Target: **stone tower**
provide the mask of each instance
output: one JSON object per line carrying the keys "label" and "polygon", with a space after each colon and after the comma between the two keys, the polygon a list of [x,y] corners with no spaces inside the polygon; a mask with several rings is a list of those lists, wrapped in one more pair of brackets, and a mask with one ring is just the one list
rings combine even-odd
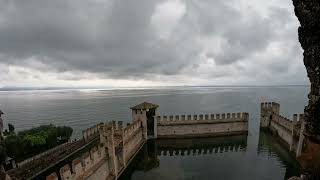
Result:
{"label": "stone tower", "polygon": [[141,120],[142,122],[144,138],[149,139],[157,138],[157,122],[155,121],[155,117],[157,113],[157,108],[159,107],[158,105],[146,102],[144,102],[135,106],[131,107],[132,111],[132,117],[133,121]]}
{"label": "stone tower", "polygon": [[264,128],[269,126],[273,114],[279,114],[280,112],[280,105],[278,103],[274,102],[265,102],[261,103],[261,118],[260,122],[261,126],[260,127]]}

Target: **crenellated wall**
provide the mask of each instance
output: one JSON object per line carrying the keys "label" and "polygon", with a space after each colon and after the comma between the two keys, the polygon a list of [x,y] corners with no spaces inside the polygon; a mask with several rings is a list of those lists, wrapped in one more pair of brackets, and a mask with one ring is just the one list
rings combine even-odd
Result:
{"label": "crenellated wall", "polygon": [[292,121],[291,121],[284,117],[275,114],[272,119],[270,123],[270,128],[285,142],[287,147],[290,149],[291,149],[293,139],[292,132]]}
{"label": "crenellated wall", "polygon": [[280,112],[280,104],[279,104],[275,102],[262,102],[261,105],[261,115],[260,126],[264,128],[264,127],[268,127],[270,124],[270,119],[273,117],[270,117],[274,114],[279,114]]}
{"label": "crenellated wall", "polygon": [[103,123],[98,123],[100,124],[97,124],[89,128],[86,128],[88,129],[82,131],[83,137],[83,138],[86,142],[91,139],[99,135],[99,128],[103,126]]}
{"label": "crenellated wall", "polygon": [[18,167],[20,167],[26,165],[26,164],[39,159],[45,156],[47,156],[51,154],[53,152],[57,150],[65,147],[71,144],[73,142],[68,141],[68,142],[61,144],[44,152],[36,155],[32,157],[29,158],[17,163]]}
{"label": "crenellated wall", "polygon": [[92,175],[94,171],[96,171],[100,166],[98,165],[103,164],[101,163],[105,161],[106,156],[105,151],[103,146],[97,146],[92,148],[89,152],[84,153],[82,156],[77,158],[73,160],[71,164],[67,164],[60,168],[59,172],[54,172],[48,176],[47,176],[46,180],[59,180],[57,179],[66,180],[76,180],[85,179]]}
{"label": "crenellated wall", "polygon": [[133,109],[132,112],[132,120],[133,122],[140,121],[141,123],[141,125],[143,130],[143,134],[147,139],[147,111],[142,109],[141,110],[135,109]]}
{"label": "crenellated wall", "polygon": [[123,139],[125,143],[129,140],[130,140],[131,137],[139,131],[141,131],[141,125],[142,127],[141,121],[135,121],[131,124],[127,124],[129,125],[127,127],[123,129]]}
{"label": "crenellated wall", "polygon": [[[103,125],[99,127],[100,135],[100,143],[105,147],[106,153],[106,157],[108,160],[105,167],[105,170],[97,171],[96,173],[92,173],[91,176],[99,179],[102,177],[101,173],[104,173],[103,177],[109,177],[112,179],[117,179],[122,173],[126,168],[135,155],[143,145],[145,143],[145,139],[143,133],[142,123],[140,120],[136,120],[131,124],[127,124],[127,127],[123,127],[123,121],[112,121]],[[95,154],[92,150],[92,156],[95,157]]]}
{"label": "crenellated wall", "polygon": [[274,114],[272,121],[273,122],[278,124],[284,128],[285,129],[291,132],[293,127],[293,121],[283,116],[278,114]]}
{"label": "crenellated wall", "polygon": [[183,115],[155,116],[155,122],[157,122],[157,129],[158,137],[161,138],[167,137],[174,138],[179,137],[202,136],[214,136],[223,135],[242,134],[248,132],[248,124],[249,114],[244,112],[240,113],[233,113],[211,114],[189,115]]}
{"label": "crenellated wall", "polygon": [[262,103],[261,104],[261,114],[260,127],[264,129],[268,129],[270,130],[281,139],[285,146],[297,156],[301,154],[301,150],[303,143],[304,136],[303,135],[303,131],[304,115],[302,114],[294,114],[292,120],[281,115],[280,114],[280,106],[278,103],[274,102],[264,102]]}
{"label": "crenellated wall", "polygon": [[140,121],[134,121],[134,122],[126,127],[123,131],[123,154],[125,162],[126,165],[128,161],[129,161],[136,152],[136,151],[144,142],[144,136],[142,128],[142,122]]}
{"label": "crenellated wall", "polygon": [[[159,106],[148,103],[143,103],[132,108],[132,123],[124,127],[122,121],[111,121],[107,123],[100,123],[89,128],[83,131],[83,139],[79,140],[84,146],[91,142],[95,142],[94,147],[84,151],[81,151],[81,155],[75,155],[74,158],[69,158],[63,166],[57,165],[60,170],[52,173],[50,171],[44,175],[46,179],[59,180],[98,179],[118,179],[144,144],[148,138],[184,137],[195,136],[213,136],[224,135],[247,134],[248,130],[248,124],[249,114],[244,112],[234,113],[211,114],[162,116],[156,116],[156,108]],[[78,149],[83,149],[80,145]]]}

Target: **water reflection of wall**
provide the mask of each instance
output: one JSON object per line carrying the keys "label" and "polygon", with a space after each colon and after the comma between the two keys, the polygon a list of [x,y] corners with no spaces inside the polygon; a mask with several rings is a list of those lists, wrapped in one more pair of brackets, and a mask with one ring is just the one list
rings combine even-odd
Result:
{"label": "water reflection of wall", "polygon": [[220,137],[212,138],[190,139],[162,139],[156,140],[156,146],[157,154],[161,156],[186,155],[196,155],[205,154],[220,153],[232,151],[246,151],[247,143],[247,135],[241,136]]}
{"label": "water reflection of wall", "polygon": [[135,171],[148,171],[159,166],[160,161],[159,160],[156,151],[156,142],[153,140],[148,140],[148,142],[143,145],[143,146],[135,157],[118,179],[123,180],[127,180],[131,179],[132,176]]}
{"label": "water reflection of wall", "polygon": [[295,175],[298,176],[300,175],[300,168],[298,163],[292,155],[286,149],[286,147],[275,140],[274,135],[266,131],[261,131],[259,137],[259,142],[258,149],[257,153],[260,155],[266,155],[269,157],[275,157],[281,161],[285,166],[286,170],[284,179],[287,179]]}
{"label": "water reflection of wall", "polygon": [[[257,179],[261,178],[272,179],[286,179],[294,175],[299,175],[299,166],[283,145],[274,140],[271,134],[266,134],[266,132],[261,132],[259,139],[259,143],[256,147],[254,152],[249,151],[247,136],[237,136],[204,138],[182,139],[165,139],[149,140],[141,150],[133,162],[120,179],[147,179],[161,174],[161,177],[171,177],[175,173],[180,179],[187,178],[203,178],[208,176],[218,178],[223,177],[223,174],[230,171],[233,175],[229,175],[224,179],[234,179],[237,177],[242,177],[248,179]],[[246,174],[252,171],[257,171],[250,175]],[[201,164],[203,170],[198,171]],[[202,173],[198,174],[189,175],[190,173]],[[278,165],[281,170],[274,167]],[[228,166],[232,169],[227,170]],[[186,175],[181,177],[181,174]]]}
{"label": "water reflection of wall", "polygon": [[188,156],[186,155],[194,156],[204,154],[224,153],[232,151],[233,152],[246,151],[247,143],[247,135],[240,135],[238,136],[219,137],[203,138],[175,139],[165,139],[149,140],[140,151],[133,161],[119,179],[124,179],[122,180],[130,179],[135,171],[149,171],[152,169],[159,167],[160,163],[159,157],[164,156]]}

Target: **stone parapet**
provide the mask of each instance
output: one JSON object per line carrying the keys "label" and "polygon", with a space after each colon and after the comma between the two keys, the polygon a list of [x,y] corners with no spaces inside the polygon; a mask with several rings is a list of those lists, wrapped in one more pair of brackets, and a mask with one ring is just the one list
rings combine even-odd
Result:
{"label": "stone parapet", "polygon": [[214,113],[208,114],[190,115],[183,115],[155,116],[155,122],[157,122],[157,134],[159,138],[175,138],[196,137],[219,136],[224,135],[228,135],[243,134],[248,132],[248,128],[249,114],[245,112],[239,112],[235,113]]}
{"label": "stone parapet", "polygon": [[187,115],[171,115],[167,116],[167,115],[160,116],[156,116],[156,122],[160,125],[180,124],[192,124],[211,123],[219,123],[235,121],[248,121],[249,117],[249,114],[245,112],[240,112],[236,113],[231,113],[211,114]]}
{"label": "stone parapet", "polygon": [[141,130],[141,128],[142,122],[140,121],[134,121],[133,123],[129,125],[125,128],[123,130],[123,141],[126,143],[128,140],[129,139],[137,132],[140,130]]}
{"label": "stone parapet", "polygon": [[303,134],[304,128],[304,114],[293,114],[293,116],[292,120],[288,118],[281,115],[280,114],[280,106],[278,103],[274,102],[265,102],[261,103],[261,115],[260,126],[261,128],[265,128],[270,130],[281,139],[281,140],[295,156],[301,155],[301,151],[303,143],[304,138]]}
{"label": "stone parapet", "polygon": [[105,154],[99,153],[98,152],[104,151],[103,148],[105,147],[95,146],[87,152],[80,157],[77,158],[73,160],[71,164],[67,164],[62,167],[59,171],[59,175],[55,172],[54,172],[45,178],[48,180],[59,180],[57,179],[66,180],[79,180],[84,179],[94,171],[95,171],[94,166],[106,160],[104,159],[106,158]]}
{"label": "stone parapet", "polygon": [[89,128],[86,128],[88,129],[82,131],[83,137],[83,138],[86,142],[94,138],[99,135],[99,130],[104,124],[105,123],[101,123],[97,124]]}

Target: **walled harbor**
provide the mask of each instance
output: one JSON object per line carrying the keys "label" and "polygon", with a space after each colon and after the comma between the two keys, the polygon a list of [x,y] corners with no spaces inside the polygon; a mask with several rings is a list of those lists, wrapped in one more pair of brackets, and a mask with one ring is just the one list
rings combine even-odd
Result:
{"label": "walled harbor", "polygon": [[[133,160],[145,145],[149,141],[156,140],[158,151],[154,154],[183,154],[206,153],[214,151],[236,151],[246,146],[231,146],[225,147],[217,144],[218,148],[208,147],[203,150],[185,149],[189,138],[198,138],[235,135],[243,135],[247,136],[249,123],[249,114],[245,112],[229,113],[219,113],[184,115],[159,115],[157,109],[159,106],[155,104],[145,102],[138,105],[131,107],[132,113],[132,122],[124,125],[122,121],[111,121],[107,123],[100,123],[83,131],[83,138],[69,144],[76,144],[73,146],[63,146],[47,153],[42,156],[38,156],[15,169],[8,171],[8,173],[12,179],[36,179],[59,180],[71,179],[75,180],[86,179],[117,179],[122,176]],[[261,103],[261,116],[260,125],[261,129],[272,132],[293,155],[298,156],[303,148],[303,114],[294,114],[293,121],[280,115],[280,104],[273,102]],[[174,148],[174,151],[166,150],[166,148]],[[183,139],[177,144],[177,138]]]}
{"label": "walled harbor", "polygon": [[[203,137],[242,134],[248,134],[248,121],[249,117],[248,113],[223,113],[219,114],[215,113],[210,114],[190,115],[166,115],[160,116],[157,111],[158,105],[145,102],[130,108],[132,111],[132,123],[128,123],[125,128],[122,121],[113,121],[106,123],[100,123],[83,131],[83,138],[72,143],[78,144],[77,148],[69,148],[69,146],[64,146],[42,156],[38,156],[35,158],[15,169],[8,171],[8,173],[12,179],[40,179],[44,178],[49,180],[68,179],[118,179],[138,152],[149,139],[177,138],[190,137]],[[31,167],[37,167],[36,169]]]}

